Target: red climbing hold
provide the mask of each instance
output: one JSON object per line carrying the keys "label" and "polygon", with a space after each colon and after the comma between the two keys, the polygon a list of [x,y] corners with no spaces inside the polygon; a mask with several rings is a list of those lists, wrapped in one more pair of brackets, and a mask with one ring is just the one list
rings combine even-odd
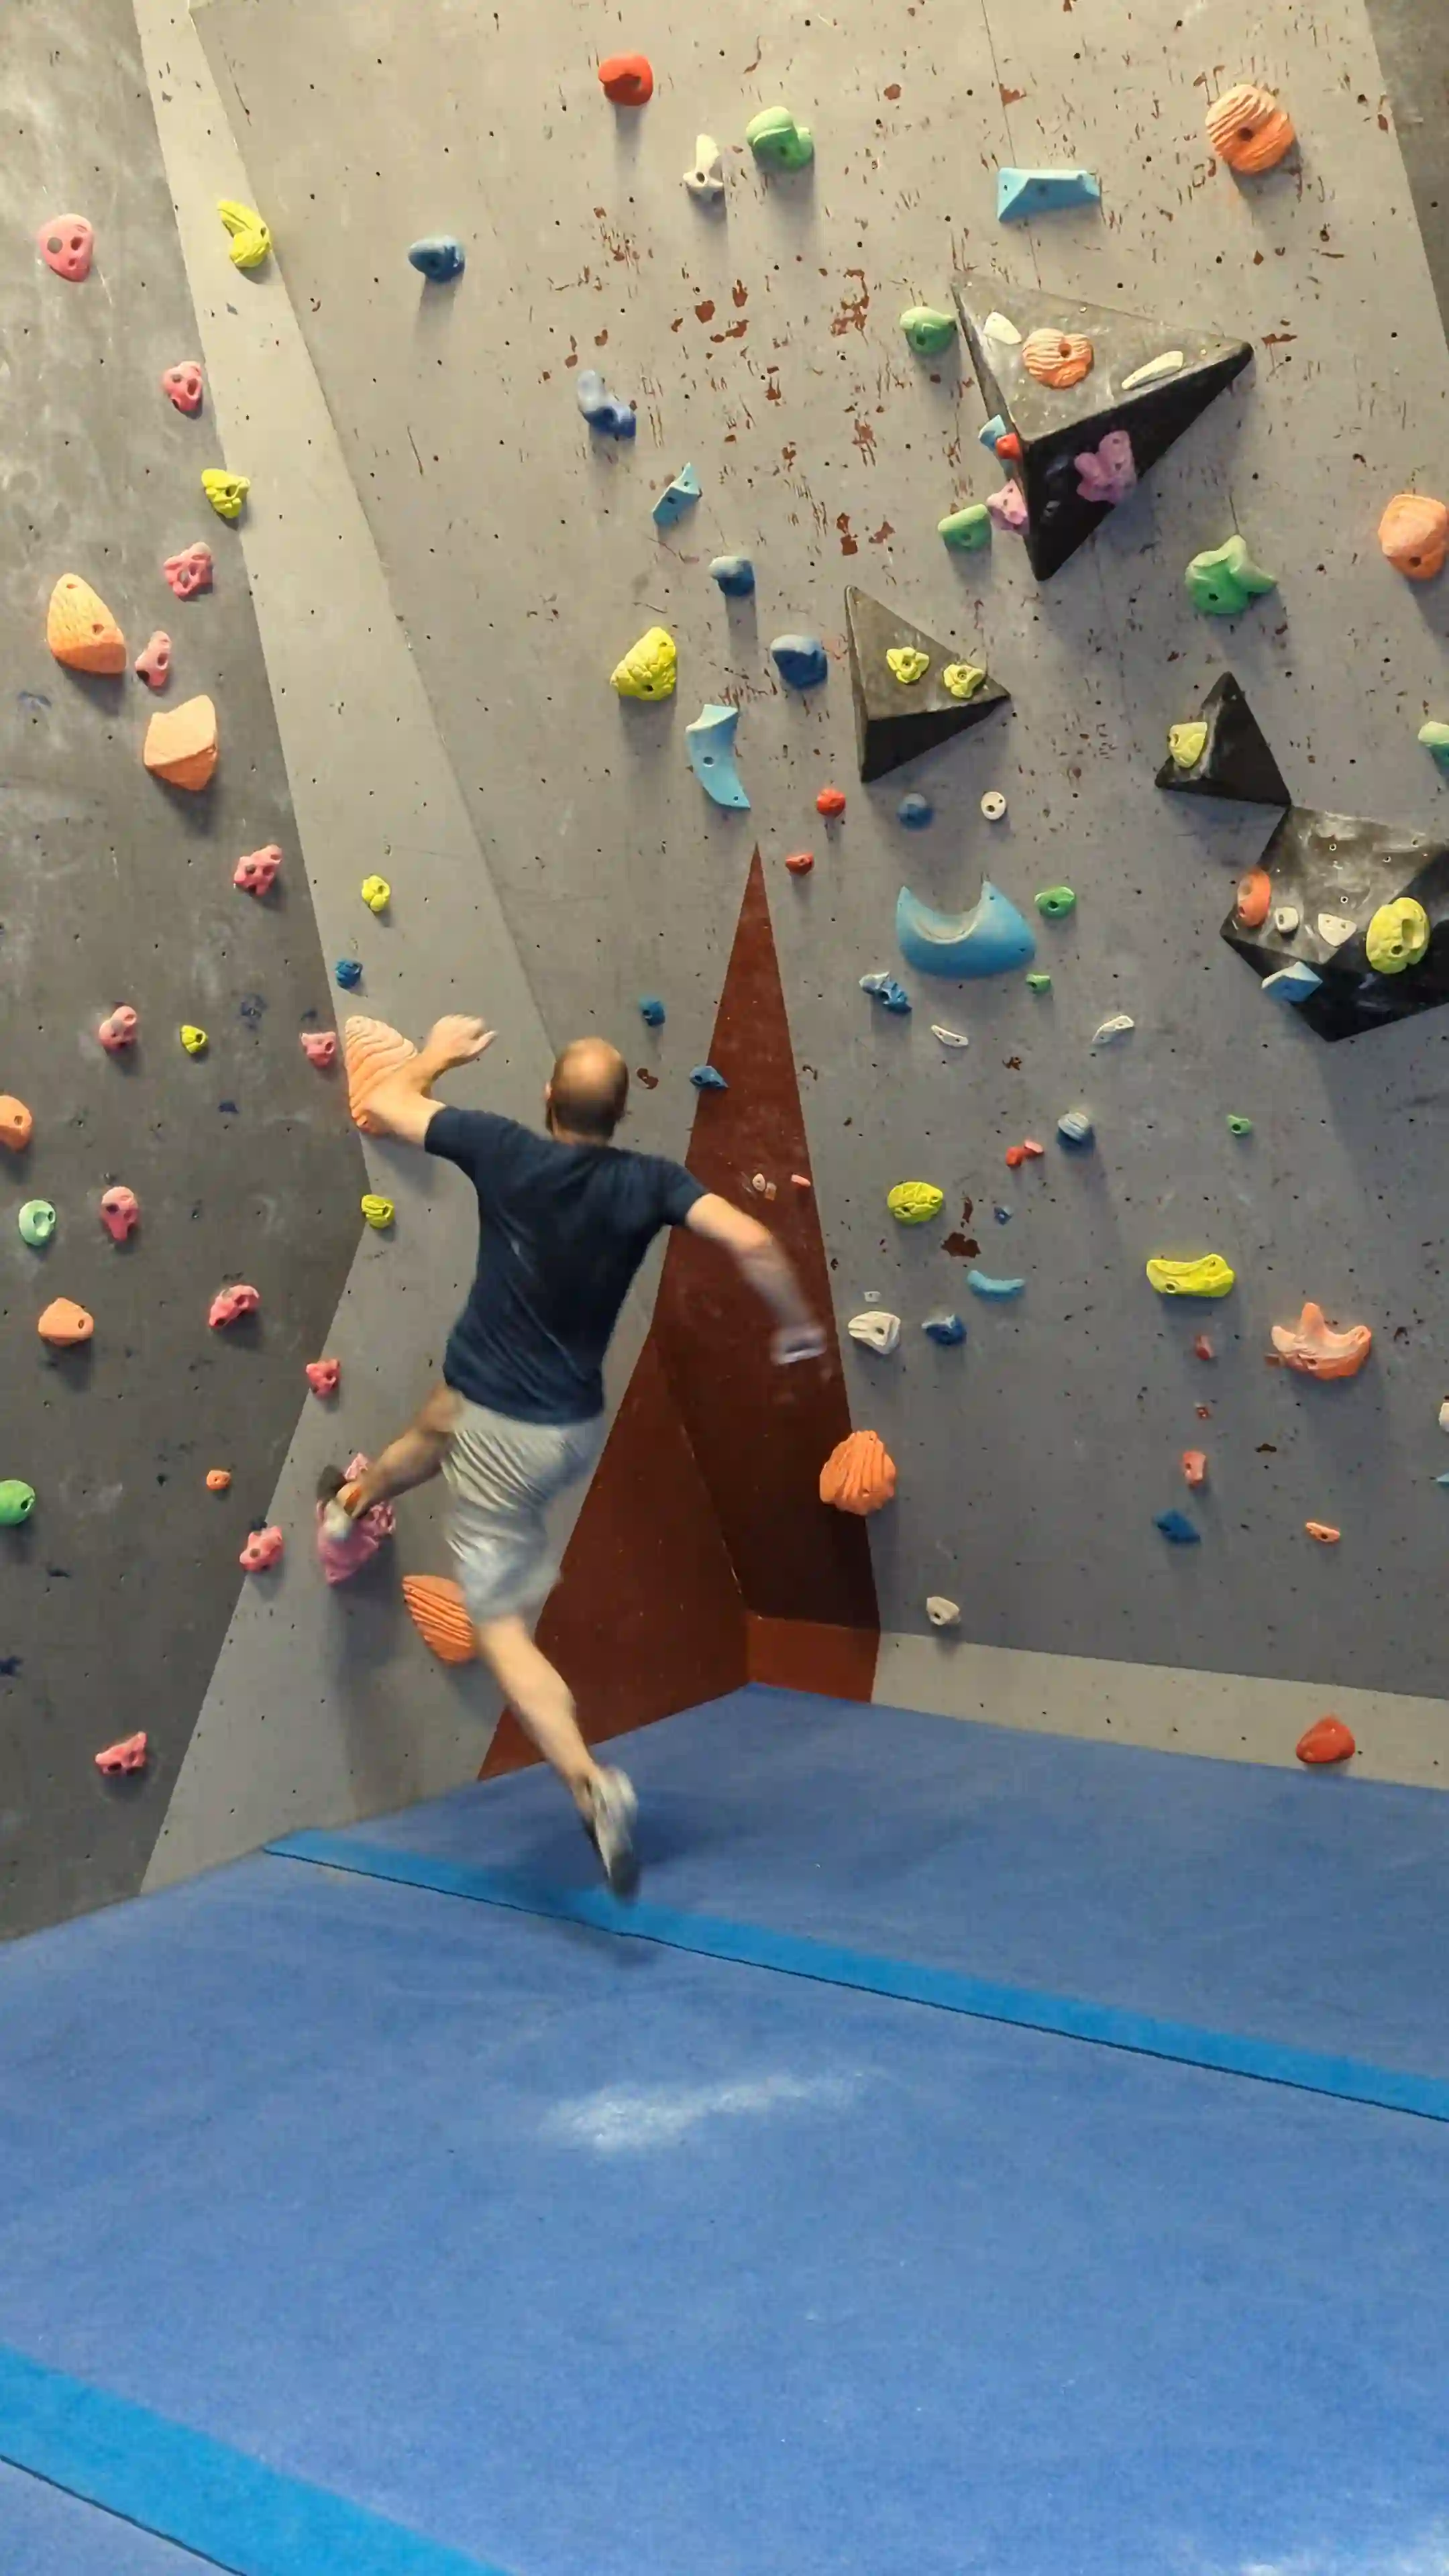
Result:
{"label": "red climbing hold", "polygon": [[70,282],[81,282],[88,276],[92,262],[94,239],[93,229],[87,218],[69,214],[56,217],[40,227],[35,237],[37,247],[43,260],[54,273]]}
{"label": "red climbing hold", "polygon": [[1206,1333],[1200,1333],[1195,1336],[1193,1347],[1195,1356],[1204,1361],[1212,1361],[1216,1358],[1214,1345]]}
{"label": "red climbing hold", "polygon": [[844,792],[833,786],[827,786],[819,792],[815,801],[817,813],[828,819],[836,819],[845,813],[847,800]]}
{"label": "red climbing hold", "polygon": [[170,636],[163,630],[155,630],[133,666],[136,675],[156,692],[165,687],[169,678],[172,648]]}
{"label": "red climbing hold", "polygon": [[1355,1739],[1350,1729],[1337,1717],[1330,1715],[1321,1718],[1308,1728],[1295,1746],[1297,1758],[1306,1765],[1321,1765],[1337,1763],[1353,1756],[1357,1750]]}
{"label": "red climbing hold", "polygon": [[599,67],[598,77],[607,97],[615,104],[639,108],[652,97],[654,85],[652,68],[646,57],[636,53],[608,57]]}
{"label": "red climbing hold", "polygon": [[233,872],[233,885],[260,899],[271,892],[282,862],[283,853],[278,845],[268,845],[252,853],[239,857]]}
{"label": "red climbing hold", "polygon": [[251,1532],[239,1556],[239,1563],[248,1572],[268,1570],[277,1564],[284,1551],[284,1536],[280,1527],[273,1525]]}
{"label": "red climbing hold", "polygon": [[320,1398],[330,1397],[336,1394],[340,1385],[341,1371],[341,1361],[335,1358],[325,1358],[320,1360],[305,1364],[305,1373],[311,1391]]}
{"label": "red climbing hold", "polygon": [[95,1767],[108,1777],[118,1777],[139,1772],[145,1768],[148,1756],[148,1740],[145,1732],[141,1731],[98,1752],[94,1758]]}
{"label": "red climbing hold", "polygon": [[320,1032],[301,1032],[299,1042],[309,1061],[320,1069],[330,1068],[336,1061],[338,1042],[335,1031]]}
{"label": "red climbing hold", "polygon": [[139,1223],[140,1209],[135,1193],[126,1185],[115,1185],[104,1191],[99,1204],[99,1219],[115,1243],[126,1241]]}
{"label": "red climbing hold", "polygon": [[131,1005],[118,1005],[99,1025],[97,1033],[99,1042],[106,1051],[113,1053],[124,1051],[134,1043],[138,1026],[138,1014]]}
{"label": "red climbing hold", "polygon": [[181,599],[189,599],[199,592],[212,589],[214,567],[211,551],[203,542],[198,541],[165,561],[163,568],[165,577],[174,594]]}
{"label": "red climbing hold", "polygon": [[253,1285],[238,1284],[220,1289],[211,1302],[207,1321],[213,1330],[229,1327],[241,1319],[255,1315],[260,1307],[260,1293]]}
{"label": "red climbing hold", "polygon": [[194,415],[201,410],[203,397],[203,374],[199,361],[190,360],[180,362],[164,370],[160,379],[162,389],[176,408],[187,415]]}
{"label": "red climbing hold", "polygon": [[814,854],[809,851],[801,851],[787,855],[784,863],[788,871],[799,876],[807,875],[814,868]]}

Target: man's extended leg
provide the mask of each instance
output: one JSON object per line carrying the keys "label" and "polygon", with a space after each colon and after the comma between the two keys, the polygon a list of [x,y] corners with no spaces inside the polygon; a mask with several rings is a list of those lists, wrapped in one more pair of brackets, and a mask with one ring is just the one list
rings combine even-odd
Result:
{"label": "man's extended leg", "polygon": [[457,1415],[459,1401],[451,1389],[440,1383],[431,1393],[412,1422],[344,1492],[344,1507],[353,1519],[378,1501],[388,1500],[427,1481],[439,1473]]}
{"label": "man's extended leg", "polygon": [[597,1764],[579,1729],[573,1696],[564,1680],[538,1648],[522,1616],[512,1615],[484,1621],[476,1627],[480,1650],[507,1701],[542,1754],[568,1786],[598,1848],[611,1886],[616,1893],[628,1894],[638,1881],[631,1831],[637,1802],[624,1773]]}

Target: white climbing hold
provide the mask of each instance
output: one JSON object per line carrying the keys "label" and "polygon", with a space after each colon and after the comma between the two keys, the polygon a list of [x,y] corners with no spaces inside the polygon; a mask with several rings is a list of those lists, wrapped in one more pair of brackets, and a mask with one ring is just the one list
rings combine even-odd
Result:
{"label": "white climbing hold", "polygon": [[926,1613],[932,1625],[938,1629],[955,1626],[959,1621],[961,1613],[959,1605],[942,1596],[928,1596],[925,1603]]}
{"label": "white climbing hold", "polygon": [[1093,1049],[1113,1043],[1125,1037],[1133,1031],[1135,1023],[1130,1015],[1119,1013],[1103,1021],[1094,1032],[1091,1043]]}
{"label": "white climbing hold", "polygon": [[850,1318],[847,1326],[849,1337],[882,1355],[890,1355],[899,1343],[901,1327],[899,1315],[885,1310],[860,1314]]}
{"label": "white climbing hold", "polygon": [[987,315],[983,327],[983,336],[1006,346],[1020,346],[1022,333],[1010,319],[997,309]]}
{"label": "white climbing hold", "polygon": [[942,1044],[950,1048],[963,1049],[969,1045],[969,1037],[939,1024],[931,1024],[931,1034]]}
{"label": "white climbing hold", "polygon": [[1177,373],[1185,364],[1185,353],[1180,350],[1169,350],[1152,359],[1122,378],[1120,388],[1121,392],[1129,392]]}
{"label": "white climbing hold", "polygon": [[1439,1426],[1442,1431],[1449,1433],[1449,1398],[1446,1398],[1439,1408],[1438,1418]]}
{"label": "white climbing hold", "polygon": [[1327,945],[1335,948],[1344,944],[1353,936],[1357,925],[1353,919],[1340,914],[1320,913],[1317,917],[1316,927],[1319,935]]}
{"label": "white climbing hold", "polygon": [[999,791],[988,791],[980,798],[980,810],[984,818],[989,822],[994,823],[1003,819],[1007,812],[1007,798]]}
{"label": "white climbing hold", "polygon": [[1281,936],[1291,935],[1299,928],[1302,916],[1300,910],[1297,906],[1289,904],[1278,907],[1273,913],[1273,926],[1276,933]]}
{"label": "white climbing hold", "polygon": [[717,204],[726,193],[720,146],[711,135],[702,133],[697,136],[694,166],[683,174],[683,184],[697,203]]}

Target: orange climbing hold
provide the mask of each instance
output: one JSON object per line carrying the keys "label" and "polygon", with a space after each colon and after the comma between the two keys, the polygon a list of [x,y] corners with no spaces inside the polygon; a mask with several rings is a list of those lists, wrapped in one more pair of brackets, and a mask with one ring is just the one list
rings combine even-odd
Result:
{"label": "orange climbing hold", "polygon": [[91,1340],[94,1332],[94,1320],[87,1310],[69,1299],[57,1298],[48,1305],[38,1319],[37,1330],[40,1337],[53,1347],[62,1348],[76,1347]]}
{"label": "orange climbing hold", "polygon": [[876,1432],[867,1430],[854,1432],[836,1446],[820,1472],[819,1491],[821,1502],[856,1516],[866,1516],[884,1507],[895,1497],[897,1469]]}
{"label": "orange climbing hold", "polygon": [[652,68],[647,58],[640,53],[610,56],[599,67],[598,78],[607,97],[615,104],[639,108],[653,95],[654,84]]}
{"label": "orange climbing hold", "polygon": [[232,1481],[231,1471],[223,1468],[214,1468],[207,1471],[205,1481],[207,1491],[214,1493],[224,1493],[230,1488]]}
{"label": "orange climbing hold", "polygon": [[47,610],[46,641],[54,657],[66,667],[93,674],[115,675],[126,669],[125,637],[111,612],[89,584],[75,574],[66,574],[55,583]]}
{"label": "orange climbing hold", "polygon": [[1383,554],[1407,579],[1424,582],[1437,576],[1443,568],[1449,548],[1449,509],[1434,496],[1405,492],[1393,496],[1380,518],[1378,537]]}
{"label": "orange climbing hold", "polygon": [[143,762],[149,772],[173,786],[197,793],[209,784],[218,762],[218,732],[216,708],[209,696],[197,696],[173,710],[155,712],[150,719],[143,748]]}
{"label": "orange climbing hold", "polygon": [[1246,872],[1239,880],[1236,896],[1236,909],[1239,922],[1246,927],[1259,927],[1266,918],[1272,902],[1272,883],[1268,872],[1260,867]]}
{"label": "orange climbing hold", "polygon": [[1199,1450],[1185,1450],[1181,1457],[1181,1465],[1185,1480],[1189,1487],[1196,1489],[1202,1487],[1206,1480],[1207,1464],[1206,1454]]}
{"label": "orange climbing hold", "polygon": [[344,1055],[349,1089],[349,1109],[354,1123],[363,1133],[376,1134],[386,1132],[368,1111],[367,1103],[379,1084],[416,1057],[417,1050],[409,1040],[387,1024],[372,1018],[354,1015],[347,1018],[344,1028]]}
{"label": "orange climbing hold", "polygon": [[1304,1524],[1306,1534],[1312,1539],[1323,1545],[1337,1545],[1341,1539],[1341,1532],[1337,1527],[1310,1520]]}
{"label": "orange climbing hold", "polygon": [[1357,1751],[1355,1738],[1346,1724],[1335,1716],[1326,1715],[1310,1726],[1300,1738],[1295,1749],[1298,1760],[1308,1765],[1332,1764],[1352,1757]]}
{"label": "orange climbing hold", "polygon": [[17,1153],[29,1146],[33,1132],[33,1118],[29,1108],[17,1098],[7,1094],[0,1094],[0,1144]]}
{"label": "orange climbing hold", "polygon": [[402,1591],[407,1608],[423,1640],[438,1659],[447,1664],[461,1664],[474,1660],[478,1652],[475,1632],[467,1614],[460,1587],[450,1579],[430,1576],[410,1576],[403,1578]]}
{"label": "orange climbing hold", "polygon": [[99,1751],[94,1757],[95,1767],[108,1777],[118,1777],[140,1772],[145,1768],[148,1756],[148,1739],[144,1730]]}
{"label": "orange climbing hold", "polygon": [[1206,113],[1206,134],[1212,151],[1237,173],[1255,175],[1277,166],[1297,139],[1292,121],[1271,91],[1247,82],[1236,84],[1216,100]]}
{"label": "orange climbing hold", "polygon": [[1322,1379],[1345,1379],[1358,1373],[1369,1355],[1373,1337],[1371,1328],[1358,1324],[1337,1332],[1328,1326],[1322,1308],[1311,1301],[1305,1303],[1296,1327],[1272,1327],[1273,1348],[1287,1366]]}
{"label": "orange climbing hold", "polygon": [[845,813],[847,800],[844,792],[832,785],[820,789],[815,801],[817,812],[826,819],[837,819]]}

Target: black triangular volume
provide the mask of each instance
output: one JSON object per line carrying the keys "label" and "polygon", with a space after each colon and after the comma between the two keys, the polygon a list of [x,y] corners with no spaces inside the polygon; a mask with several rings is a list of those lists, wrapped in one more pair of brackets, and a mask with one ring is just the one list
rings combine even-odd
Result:
{"label": "black triangular volume", "polygon": [[[946,686],[944,674],[949,668],[971,664],[969,655],[960,653],[861,591],[850,588],[845,599],[860,778],[867,784],[974,727],[995,708],[1009,702],[1009,692],[988,674],[967,698]],[[890,666],[888,654],[901,649],[925,654],[929,666],[914,682],[904,683]]]}
{"label": "black triangular volume", "polygon": [[[1329,1042],[1360,1035],[1449,1003],[1449,844],[1391,824],[1293,807],[1280,817],[1260,862],[1240,882],[1238,902],[1221,926],[1221,935],[1261,980],[1298,965],[1310,969],[1319,982],[1302,1001],[1272,1001]],[[1366,934],[1376,911],[1404,897],[1413,898],[1429,917],[1429,945],[1419,961],[1396,972],[1376,972],[1368,962]]]}
{"label": "black triangular volume", "polygon": [[1224,673],[1204,700],[1197,720],[1207,726],[1206,740],[1196,761],[1184,766],[1172,750],[1156,776],[1156,785],[1165,791],[1290,808],[1293,799],[1241,687],[1232,673]]}
{"label": "black triangular volume", "polygon": [[[1113,451],[1084,477],[1078,458],[1100,456],[1103,439],[1125,432],[1136,480],[1148,471],[1251,361],[1251,346],[1203,330],[1005,284],[980,272],[970,272],[955,285],[955,298],[984,403],[1020,443],[1021,455],[1004,460],[1027,502],[1024,545],[1037,578],[1050,578],[1108,515],[1115,499],[1091,497],[1090,485],[1112,479]],[[1033,332],[1090,342],[1091,366],[1074,386],[1040,384],[1024,363],[1023,350]]]}

